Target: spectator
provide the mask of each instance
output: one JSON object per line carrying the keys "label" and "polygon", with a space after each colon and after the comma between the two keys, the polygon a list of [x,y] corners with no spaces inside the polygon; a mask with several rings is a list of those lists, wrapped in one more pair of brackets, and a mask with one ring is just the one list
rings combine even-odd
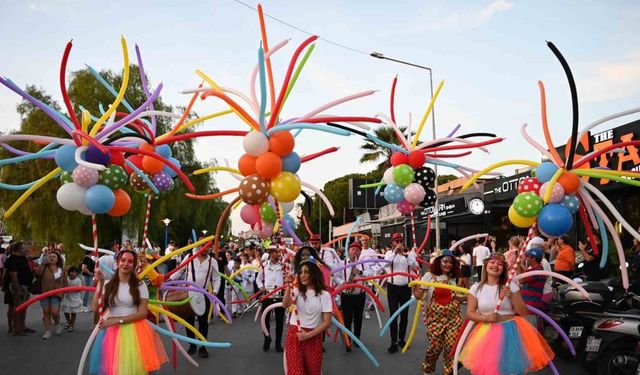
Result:
{"label": "spectator", "polygon": [[458,249],[460,250],[461,254],[459,258],[461,271],[461,275],[459,279],[459,286],[466,288],[470,288],[469,278],[471,277],[472,269],[472,256],[471,251],[463,244],[459,244]]}
{"label": "spectator", "polygon": [[[57,251],[53,251],[45,258],[36,270],[36,275],[40,277],[42,288],[42,293],[58,289],[65,287],[67,283],[62,256]],[[58,335],[62,333],[63,329],[60,325],[60,314],[61,296],[55,295],[39,300],[43,311],[43,320],[45,331],[42,338],[48,341],[52,336],[52,331],[55,327],[55,334]]]}
{"label": "spectator", "polygon": [[[520,238],[516,236],[514,236],[509,239],[508,244],[509,244],[509,248],[504,254],[506,262],[507,261],[509,269],[512,267],[516,260],[517,254],[520,249],[521,243]],[[528,250],[529,246],[527,246]]]}
{"label": "spectator", "polygon": [[[525,304],[539,309],[543,308],[542,296],[546,280],[546,276],[532,276],[520,280],[520,286],[522,298]],[[543,270],[541,262],[544,257],[544,250],[540,247],[533,247],[525,252],[525,262],[518,265],[518,272],[538,271]],[[530,314],[525,317],[534,327],[538,327],[538,322],[536,314]]]}
{"label": "spectator", "polygon": [[[83,258],[81,265],[81,269],[82,281],[84,286],[93,286],[93,279],[95,267],[95,262],[92,255],[86,254]],[[83,293],[83,311],[86,312],[91,311],[90,306],[92,292],[87,291]]]}
{"label": "spectator", "polygon": [[[83,292],[79,291],[75,292],[69,292],[65,293],[62,302],[62,311],[66,319],[65,328],[68,332],[72,332],[74,330],[76,318],[76,314],[83,311]],[[78,286],[82,286],[83,282],[78,276],[78,268],[74,266],[68,268],[68,274],[67,285],[71,287]]]}
{"label": "spectator", "polygon": [[13,322],[12,326],[13,330],[9,335],[24,335],[28,332],[25,323],[26,313],[26,309],[19,312],[15,312],[15,308],[24,302],[29,299],[29,288],[32,282],[33,276],[26,254],[26,245],[22,242],[14,242],[8,249],[10,254],[5,264],[6,271],[9,275],[8,290],[8,294],[10,298],[9,310],[13,312],[12,315]]}
{"label": "spectator", "polygon": [[478,280],[480,280],[482,272],[483,263],[484,259],[488,258],[491,252],[489,248],[485,244],[488,237],[487,236],[484,240],[478,239],[472,253],[472,262],[474,266]]}
{"label": "spectator", "polygon": [[568,235],[563,235],[557,240],[559,251],[556,259],[555,260],[555,271],[561,274],[570,278],[574,270],[575,264],[575,252],[573,248],[568,244]]}
{"label": "spectator", "polygon": [[[587,280],[592,281],[590,280],[597,281],[607,276],[603,269],[600,268],[600,261],[602,256],[601,249],[596,256],[594,250],[589,242],[586,243],[579,240],[578,244],[578,248],[581,254],[584,259],[584,263],[583,270]],[[600,249],[601,242],[600,237],[595,237],[596,244]]]}

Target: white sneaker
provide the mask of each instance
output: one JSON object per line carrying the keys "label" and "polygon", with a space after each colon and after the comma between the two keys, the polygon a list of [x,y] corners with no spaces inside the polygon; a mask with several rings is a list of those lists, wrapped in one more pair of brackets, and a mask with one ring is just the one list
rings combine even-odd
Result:
{"label": "white sneaker", "polygon": [[42,339],[47,340],[51,338],[52,336],[51,331],[48,330],[43,334]]}
{"label": "white sneaker", "polygon": [[63,331],[63,330],[62,326],[58,324],[58,325],[55,326],[55,333],[56,335],[60,335]]}
{"label": "white sneaker", "polygon": [[370,313],[367,311],[365,311],[364,314],[364,318],[366,319],[370,319]]}

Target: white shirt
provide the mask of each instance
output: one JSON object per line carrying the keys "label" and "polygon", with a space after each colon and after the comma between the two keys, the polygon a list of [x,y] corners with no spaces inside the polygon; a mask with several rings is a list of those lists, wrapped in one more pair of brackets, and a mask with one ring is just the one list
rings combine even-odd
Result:
{"label": "white shirt", "polygon": [[461,261],[464,261],[466,266],[471,266],[472,261],[472,257],[471,254],[465,253],[461,255],[460,258]]}
{"label": "white shirt", "polygon": [[301,327],[309,329],[314,329],[322,324],[322,313],[331,313],[333,309],[331,299],[329,292],[323,290],[318,297],[313,289],[305,291],[306,299],[302,296],[297,288],[294,288],[294,302],[296,305],[297,318],[295,314],[291,314],[290,325],[296,325],[299,317]]}
{"label": "white shirt", "polygon": [[473,256],[475,256],[476,257],[475,266],[482,266],[483,264],[483,260],[488,257],[490,256],[490,250],[488,247],[481,245],[477,246],[473,249]]}
{"label": "white shirt", "polygon": [[[493,312],[499,299],[499,288],[503,287],[499,285],[492,286],[485,284],[479,292],[478,291],[479,282],[470,287],[470,294],[476,297],[478,301],[478,305],[477,312],[483,314],[489,313]],[[498,315],[506,315],[515,314],[513,307],[509,298],[504,298],[498,311]],[[520,289],[518,285],[513,281],[510,285],[510,289],[512,293],[518,292]]]}
{"label": "white shirt", "polygon": [[[372,275],[366,269],[365,264],[359,264],[345,269],[334,274],[333,280],[336,285],[341,285],[347,283],[351,277],[352,272],[355,267],[360,273],[359,275],[355,275],[352,277],[366,277]],[[351,288],[353,289],[348,289],[342,292],[344,293],[356,295],[365,292],[361,289],[357,288]],[[355,262],[355,260],[352,260],[348,260],[339,262],[340,266]],[[363,284],[363,282],[357,282],[357,284]]]}
{"label": "white shirt", "polygon": [[[404,272],[408,273],[411,267],[417,267],[416,255],[414,251],[409,251],[407,257],[401,254],[397,254],[393,251],[389,249],[385,255],[384,259],[392,261],[392,263],[385,266],[385,270],[389,273],[400,272]],[[389,283],[396,285],[403,286],[407,285],[410,281],[408,277],[404,276],[393,276],[387,279]]]}
{"label": "white shirt", "polygon": [[284,281],[284,266],[281,262],[273,263],[269,260],[266,262],[264,262],[257,275],[256,282],[259,288],[264,288],[268,291],[274,290],[278,287],[282,286]]}
{"label": "white shirt", "polygon": [[[372,259],[379,259],[378,254],[373,248],[362,249],[359,260]],[[365,263],[363,265],[368,273],[372,275],[375,274],[379,274],[383,271],[380,263]]]}
{"label": "white shirt", "polygon": [[[191,264],[184,267],[169,278],[172,280],[179,280],[181,279],[195,282],[199,286],[207,290],[210,285],[214,293],[215,293],[219,290],[221,279],[218,269],[218,265],[216,260],[208,256],[203,262],[199,256],[192,260]],[[195,269],[195,281],[192,273]]]}
{"label": "white shirt", "polygon": [[[172,253],[176,248],[174,246],[170,245],[165,249],[165,255],[168,254]],[[171,259],[177,259],[177,255],[173,256],[172,255]]]}
{"label": "white shirt", "polygon": [[538,236],[535,236],[527,243],[526,250],[528,250],[535,246],[535,247],[539,247],[543,249],[544,249],[545,240]]}
{"label": "white shirt", "polygon": [[325,247],[318,252],[318,254],[322,260],[330,269],[340,262],[340,258],[336,252],[333,248]]}
{"label": "white shirt", "polygon": [[[118,291],[116,297],[115,296],[113,306],[109,307],[108,317],[122,317],[137,313],[137,306],[133,302],[133,298],[129,292],[129,286],[127,282],[120,282],[118,286]],[[149,295],[147,287],[142,281],[138,286],[140,297],[140,299],[148,299]]]}
{"label": "white shirt", "polygon": [[[552,292],[552,277],[547,277],[543,290],[543,295]],[[550,272],[552,271],[550,263],[543,256],[541,263],[542,267],[543,265],[543,270],[546,271]]]}

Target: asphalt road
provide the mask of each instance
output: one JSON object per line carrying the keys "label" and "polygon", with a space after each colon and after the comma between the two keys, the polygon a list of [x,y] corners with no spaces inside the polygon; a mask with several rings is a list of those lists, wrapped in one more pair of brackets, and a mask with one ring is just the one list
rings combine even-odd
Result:
{"label": "asphalt road", "polygon": [[[22,337],[10,337],[6,335],[6,305],[0,305],[0,374],[76,374],[82,350],[91,331],[92,313],[79,313],[75,331],[71,333],[66,332],[49,340],[40,339],[43,333],[40,305],[36,303],[28,309],[27,325],[38,332]],[[195,368],[178,355],[177,371],[173,370],[171,364],[165,365],[157,374],[283,374],[283,357],[281,353],[276,353],[272,344],[270,352],[263,352],[262,347],[263,338],[259,323],[254,321],[255,312],[249,312],[229,326],[218,320],[210,325],[209,336],[210,341],[230,342],[234,345],[229,349],[209,349],[211,356],[207,359],[196,358],[201,367]],[[377,369],[358,348],[348,354],[339,338],[334,344],[333,338],[326,341],[323,368],[323,374],[355,374],[365,370],[367,375],[384,374],[421,374],[420,364],[427,346],[426,334],[422,323],[419,324],[414,343],[406,353],[388,354],[386,350],[389,344],[388,334],[379,338],[380,331],[376,317],[372,314],[371,319],[364,321],[362,340],[381,364]],[[556,366],[561,374],[579,374],[584,373],[577,364],[561,359],[555,359]],[[170,344],[168,340],[163,340],[170,356]],[[537,374],[552,374],[550,370],[546,369]],[[442,372],[442,363],[439,363],[437,374]],[[389,316],[385,313],[382,317],[383,324]],[[468,374],[467,369],[462,369],[459,374]]]}

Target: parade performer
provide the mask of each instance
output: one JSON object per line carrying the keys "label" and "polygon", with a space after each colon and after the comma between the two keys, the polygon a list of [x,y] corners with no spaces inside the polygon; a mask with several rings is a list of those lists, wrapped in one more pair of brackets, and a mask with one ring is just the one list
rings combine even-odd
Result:
{"label": "parade performer", "polygon": [[[455,344],[456,339],[462,320],[460,309],[460,301],[467,300],[465,296],[458,295],[447,289],[421,286],[415,288],[414,295],[417,299],[423,299],[426,291],[427,297],[427,304],[425,321],[429,343],[422,365],[423,374],[430,374],[435,373],[437,360],[444,351],[444,367],[443,374],[448,375],[453,374],[452,359],[447,354]],[[425,274],[421,280],[427,282],[436,282],[456,286],[456,280],[460,275],[460,269],[458,261],[450,250],[444,248],[435,258],[430,267],[430,271]]]}
{"label": "parade performer", "polygon": [[[404,245],[404,239],[402,233],[393,233],[392,238],[394,248],[385,254],[385,259],[391,261],[390,265],[386,267],[387,273],[402,272],[409,272],[411,267],[417,267],[416,254],[412,251],[408,251]],[[391,276],[387,281],[387,296],[390,316],[392,316],[398,308],[409,300],[411,296],[411,288],[408,286],[409,278],[405,276]],[[399,328],[397,318],[392,321],[390,328],[391,346],[386,350],[390,353],[397,353],[399,344],[402,348],[406,345],[405,338],[408,320],[408,311],[404,310],[400,315],[400,319]]]}
{"label": "parade performer", "polygon": [[[90,374],[99,374],[142,375],[159,369],[163,363],[168,362],[168,357],[157,334],[145,318],[147,314],[149,297],[147,286],[136,277],[137,258],[134,252],[127,250],[122,250],[116,256],[117,270],[112,278],[105,285],[101,270],[97,269],[95,273],[98,288],[103,288],[104,308],[108,310],[98,324],[101,329],[92,348],[90,360]],[[98,293],[94,293],[92,308],[97,312],[98,304]]]}
{"label": "parade performer", "polygon": [[[221,277],[218,270],[218,264],[216,260],[212,259],[207,252],[201,252],[199,256],[191,261],[189,265],[184,267],[169,278],[172,280],[179,280],[181,279],[191,281],[206,290],[212,290],[214,295],[219,289]],[[205,313],[197,317],[198,321],[198,330],[206,339],[208,335],[208,313],[211,305],[208,298],[204,298],[205,306]],[[208,358],[209,354],[205,347],[201,346],[198,350],[198,355],[202,358]],[[186,322],[193,325],[195,321],[195,314],[184,318]],[[190,344],[188,351],[189,354],[195,354],[196,350],[196,345]],[[195,337],[191,331],[187,331],[187,336],[191,338]],[[198,252],[199,248],[198,246],[193,251]]]}
{"label": "parade performer", "polygon": [[[468,296],[467,317],[471,320],[478,323],[471,332],[461,354],[461,362],[475,375],[520,374],[538,371],[546,366],[554,358],[554,353],[544,339],[532,325],[523,318],[527,315],[527,309],[520,292],[518,285],[514,282],[508,286],[504,285],[508,279],[508,270],[504,255],[493,252],[485,261],[480,282],[473,285]],[[495,311],[497,300],[503,297],[499,309]]]}
{"label": "parade performer", "polygon": [[[275,246],[270,246],[268,249],[269,259],[262,263],[257,277],[256,282],[259,287],[261,292],[270,292],[283,285],[284,279],[284,265],[281,261],[279,249]],[[276,352],[284,352],[281,344],[284,322],[284,308],[279,307],[274,309],[275,319],[275,329],[276,333],[275,340],[275,348]],[[262,301],[262,311],[272,304],[282,301],[282,293],[277,293]],[[264,335],[263,351],[268,351],[271,343],[271,337]],[[266,326],[268,330],[270,326],[271,311],[266,315]]]}
{"label": "parade performer", "polygon": [[[356,288],[349,288],[341,293],[341,303],[344,322],[344,326],[353,332],[356,337],[360,338],[366,294],[362,289]],[[359,264],[345,269],[334,276],[334,279],[337,285],[348,284],[353,284],[353,278],[371,275],[365,272],[365,268],[363,264]],[[348,247],[348,259],[343,262],[346,264],[355,262],[359,259],[361,247],[357,241],[353,241]],[[346,349],[347,353],[351,351],[351,346],[347,344]]]}
{"label": "parade performer", "polygon": [[[365,237],[361,241],[362,249],[360,253],[360,258],[357,260],[374,259],[378,259],[378,252],[374,249],[369,246],[369,239]],[[374,275],[381,274],[383,269],[379,264],[375,263],[364,263],[365,271],[368,275]],[[364,317],[366,319],[370,319],[369,310],[372,310],[374,302],[371,297],[367,296],[366,299]]]}
{"label": "parade performer", "polygon": [[297,273],[298,283],[291,294],[292,275],[287,276],[286,285],[283,302],[283,307],[287,309],[295,304],[295,312],[291,317],[285,347],[285,373],[289,375],[320,375],[322,371],[322,336],[331,324],[332,305],[330,293],[326,291],[322,273],[313,257],[301,263]]}
{"label": "parade performer", "polygon": [[329,269],[333,268],[335,264],[339,262],[340,258],[334,249],[330,247],[322,247],[320,235],[316,234],[312,234],[310,237],[308,242],[310,246],[312,246],[318,254],[323,263],[329,267]]}
{"label": "parade performer", "polygon": [[[164,281],[164,275],[151,268],[141,281],[146,285],[149,292],[150,299],[158,300],[159,298],[158,289]],[[138,273],[146,269],[149,265],[149,261],[154,259],[150,249],[147,249],[138,253]],[[156,312],[149,311],[147,318],[156,325],[158,322],[158,313]]]}

